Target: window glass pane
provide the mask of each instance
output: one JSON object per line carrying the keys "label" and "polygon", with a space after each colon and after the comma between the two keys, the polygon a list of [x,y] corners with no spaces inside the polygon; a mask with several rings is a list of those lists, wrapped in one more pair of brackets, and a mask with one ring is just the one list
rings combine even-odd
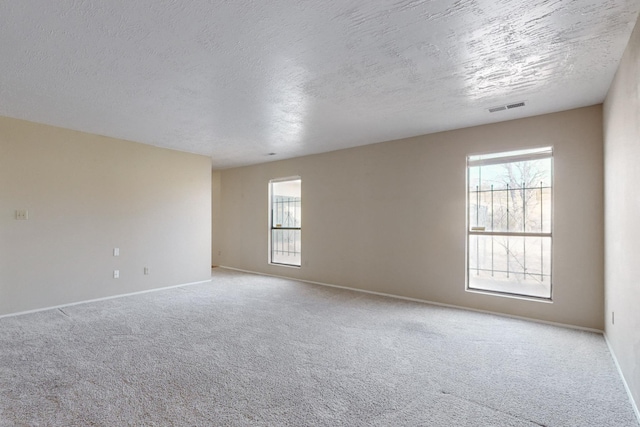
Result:
{"label": "window glass pane", "polygon": [[284,230],[272,229],[272,247],[271,262],[274,263],[301,266],[301,230]]}
{"label": "window glass pane", "polygon": [[545,298],[551,298],[551,237],[482,236],[472,235],[469,238],[469,261],[468,280],[470,289],[493,291]]}
{"label": "window glass pane", "polygon": [[472,229],[483,226],[485,231],[498,231],[551,233],[551,159],[536,160],[494,165],[469,167],[469,224]]}
{"label": "window glass pane", "polygon": [[284,227],[282,228],[301,227],[301,179],[296,180],[273,182],[272,185],[272,227],[277,228]]}

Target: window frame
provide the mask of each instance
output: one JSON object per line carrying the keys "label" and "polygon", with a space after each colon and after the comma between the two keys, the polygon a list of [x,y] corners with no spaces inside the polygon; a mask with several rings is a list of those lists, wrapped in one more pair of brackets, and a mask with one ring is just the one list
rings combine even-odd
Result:
{"label": "window frame", "polygon": [[[268,187],[268,264],[278,266],[294,268],[302,268],[302,258],[301,249],[302,233],[301,220],[299,227],[275,227],[274,220],[274,196],[273,185],[279,183],[291,181],[300,181],[300,214],[302,210],[302,180],[301,176],[298,175],[292,176],[277,178],[269,180]],[[274,251],[273,244],[273,236],[274,230],[288,230],[299,231],[300,235],[300,247],[299,251],[300,255],[300,264],[293,264],[273,261],[273,255]]]}
{"label": "window frame", "polygon": [[[465,272],[465,290],[469,292],[551,303],[553,299],[553,258],[554,208],[555,204],[554,197],[554,146],[535,147],[523,149],[505,150],[479,154],[471,154],[466,156],[466,174],[465,185],[466,201],[465,205],[466,209]],[[514,163],[518,162],[538,160],[550,159],[549,186],[550,215],[549,220],[549,232],[497,231],[477,230],[473,229],[470,209],[472,196],[470,171],[472,167]],[[549,239],[549,297],[538,296],[529,294],[471,287],[470,277],[472,268],[471,263],[471,236],[537,237]],[[513,274],[528,274],[525,272],[518,272]]]}

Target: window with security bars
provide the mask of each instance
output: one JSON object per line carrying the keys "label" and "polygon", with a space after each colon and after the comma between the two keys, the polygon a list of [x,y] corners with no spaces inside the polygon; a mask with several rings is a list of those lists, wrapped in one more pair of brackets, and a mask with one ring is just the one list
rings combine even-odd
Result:
{"label": "window with security bars", "polygon": [[537,298],[550,300],[552,295],[552,227],[553,153],[551,147],[471,156],[467,158],[468,194],[467,231],[467,289]]}
{"label": "window with security bars", "polygon": [[270,181],[270,238],[269,263],[301,267],[301,181],[299,177],[274,180]]}

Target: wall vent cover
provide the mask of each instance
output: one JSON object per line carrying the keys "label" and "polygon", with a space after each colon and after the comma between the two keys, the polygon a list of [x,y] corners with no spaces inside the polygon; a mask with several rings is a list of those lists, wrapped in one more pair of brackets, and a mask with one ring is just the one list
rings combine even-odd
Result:
{"label": "wall vent cover", "polygon": [[516,108],[525,106],[525,102],[523,100],[522,102],[518,102],[500,106],[493,107],[488,109],[489,112],[492,113],[500,111],[504,111],[504,110]]}

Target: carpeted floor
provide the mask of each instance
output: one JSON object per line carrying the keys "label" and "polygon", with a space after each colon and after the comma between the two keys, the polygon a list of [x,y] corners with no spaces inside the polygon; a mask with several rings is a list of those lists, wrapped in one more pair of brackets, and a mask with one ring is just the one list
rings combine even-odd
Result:
{"label": "carpeted floor", "polygon": [[634,414],[602,335],[483,314],[422,304],[220,269],[213,270],[213,282],[0,319],[0,426],[449,426],[638,426]]}

